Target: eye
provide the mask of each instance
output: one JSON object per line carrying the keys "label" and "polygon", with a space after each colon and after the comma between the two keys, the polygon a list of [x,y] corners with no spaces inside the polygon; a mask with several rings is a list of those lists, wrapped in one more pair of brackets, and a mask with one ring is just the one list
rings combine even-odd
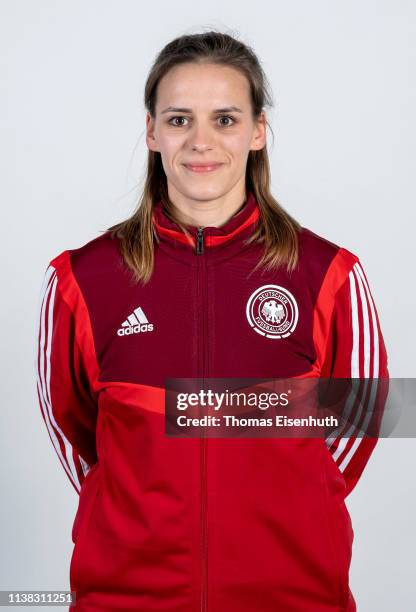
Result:
{"label": "eye", "polygon": [[232,124],[236,122],[235,121],[233,117],[224,115],[225,116],[220,116],[219,119],[226,119],[231,120],[232,123],[223,124],[223,127],[227,127],[231,125],[234,125]]}
{"label": "eye", "polygon": [[186,117],[182,116],[173,116],[168,122],[169,124],[174,126],[175,127],[183,127],[181,126],[185,124],[179,124],[171,123],[177,119],[182,120],[187,119]]}

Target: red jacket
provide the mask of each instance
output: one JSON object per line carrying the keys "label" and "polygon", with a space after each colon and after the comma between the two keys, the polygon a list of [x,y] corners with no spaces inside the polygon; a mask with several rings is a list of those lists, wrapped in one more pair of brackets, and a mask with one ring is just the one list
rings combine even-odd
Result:
{"label": "red jacket", "polygon": [[[164,387],[166,378],[217,377],[388,377],[387,358],[376,308],[359,257],[304,228],[299,232],[300,266],[291,274],[281,271],[251,273],[261,254],[261,245],[243,245],[259,221],[260,208],[250,192],[244,208],[221,227],[192,228],[192,244],[166,215],[159,201],[154,207],[154,222],[160,242],[155,245],[155,271],[148,285],[134,285],[118,251],[118,241],[105,233],[77,249],[65,250],[49,262],[41,293],[36,360],[38,398],[45,424],[62,465],[80,498],[72,532],[74,547],[70,569],[70,587],[77,592],[76,611],[205,612],[332,612],[357,610],[348,582],[354,532],[344,498],[355,486],[375,446],[376,438],[175,438],[165,436]],[[274,284],[290,298],[284,320],[267,330],[249,314],[260,288]]]}

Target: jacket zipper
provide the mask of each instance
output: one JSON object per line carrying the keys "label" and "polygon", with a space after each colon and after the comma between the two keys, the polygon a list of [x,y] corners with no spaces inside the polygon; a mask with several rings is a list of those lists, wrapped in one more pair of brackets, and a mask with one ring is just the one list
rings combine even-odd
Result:
{"label": "jacket zipper", "polygon": [[197,248],[196,252],[198,256],[204,253],[204,242],[203,227],[199,227],[198,229],[197,238]]}
{"label": "jacket zipper", "polygon": [[[207,442],[203,434],[201,434],[200,440],[201,462],[200,460],[201,470],[201,603],[200,608],[201,612],[207,612],[207,592],[208,578],[207,574],[208,570],[207,563],[208,550],[207,529],[207,461],[206,457],[207,451]],[[201,296],[202,329],[201,330],[202,343],[201,360],[201,377],[205,383],[205,371],[206,365],[205,354],[207,338],[206,337],[205,318],[207,293],[206,290],[206,257],[204,260],[199,261],[200,278],[203,279],[202,285]],[[203,227],[199,227],[197,234],[196,255],[204,255],[204,240]]]}

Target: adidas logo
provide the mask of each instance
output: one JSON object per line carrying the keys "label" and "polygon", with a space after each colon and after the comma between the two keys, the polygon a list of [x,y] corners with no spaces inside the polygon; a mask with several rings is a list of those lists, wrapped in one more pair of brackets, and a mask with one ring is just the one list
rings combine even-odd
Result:
{"label": "adidas logo", "polygon": [[135,333],[147,332],[153,331],[153,324],[148,322],[148,320],[141,307],[137,307],[127,318],[121,325],[121,327],[117,331],[117,335],[122,336],[129,335]]}

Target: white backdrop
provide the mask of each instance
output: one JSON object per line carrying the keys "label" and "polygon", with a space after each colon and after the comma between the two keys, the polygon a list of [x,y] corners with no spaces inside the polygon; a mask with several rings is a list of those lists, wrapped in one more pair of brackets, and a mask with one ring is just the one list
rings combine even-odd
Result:
{"label": "white backdrop", "polygon": [[[130,0],[37,0],[2,0],[0,7],[0,103],[2,179],[0,185],[3,225],[2,240],[2,392],[0,464],[2,488],[0,589],[69,589],[69,564],[73,546],[70,533],[78,499],[52,447],[37,402],[33,365],[36,304],[47,261],[64,249],[78,247],[132,212],[145,163],[143,86],[155,54],[173,37],[208,27],[226,29],[254,47],[271,82],[276,106],[269,114],[276,140],[268,137],[273,179],[273,192],[282,205],[305,226],[359,255],[372,289],[388,353],[391,377],[415,377],[415,330],[414,243],[415,212],[416,4],[398,0],[264,2],[212,1],[204,7],[190,1],[147,3]],[[355,532],[350,584],[360,612],[414,611],[416,588],[413,553],[416,486],[413,474],[415,443],[413,439],[381,440],[358,485],[347,499]]]}

